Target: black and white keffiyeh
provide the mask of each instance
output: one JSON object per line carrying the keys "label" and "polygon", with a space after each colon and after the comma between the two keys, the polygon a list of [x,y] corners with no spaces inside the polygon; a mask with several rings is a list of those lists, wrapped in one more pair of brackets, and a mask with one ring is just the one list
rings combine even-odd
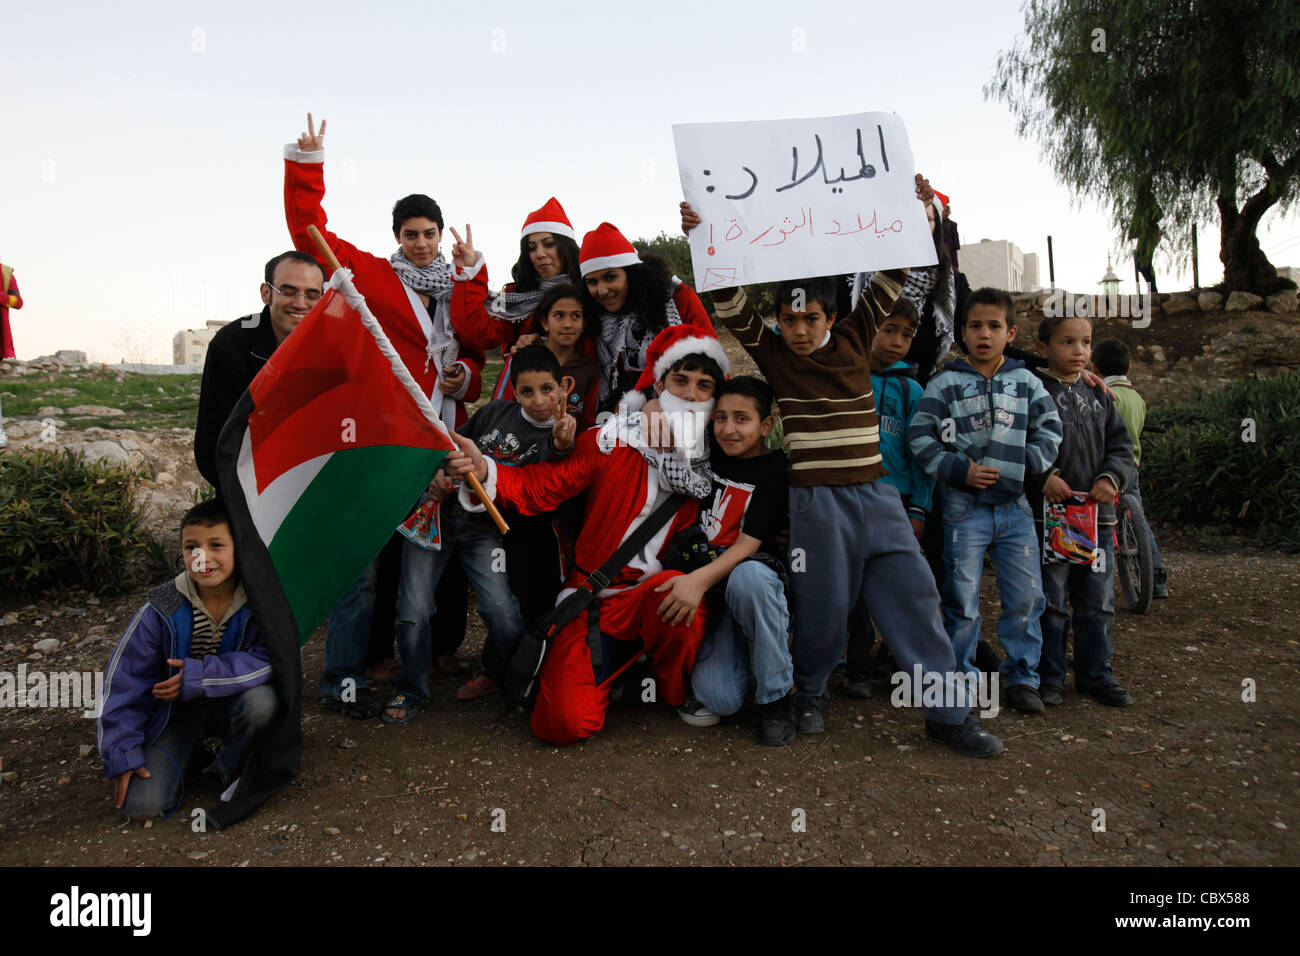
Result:
{"label": "black and white keffiyeh", "polygon": [[[936,338],[938,343],[935,355],[930,358],[931,370],[938,370],[942,364],[953,343],[955,332],[956,288],[955,276],[950,272],[945,296],[941,299],[930,297],[937,282],[938,266],[912,267],[899,296],[907,299],[916,306],[918,315],[925,317],[927,304],[931,305]],[[852,290],[852,302],[856,305],[859,297],[866,288],[874,272],[865,272],[851,276],[849,280]]]}
{"label": "black and white keffiyeh", "polygon": [[[614,388],[618,386],[621,371],[642,371],[645,367],[647,350],[656,335],[635,312],[605,313],[601,315],[597,344],[598,359],[601,371],[601,378],[598,402],[604,404]],[[683,323],[673,299],[669,297],[665,303],[665,326],[675,326]]]}
{"label": "black and white keffiyeh", "polygon": [[536,290],[524,292],[505,290],[497,293],[488,300],[486,307],[488,314],[495,318],[517,324],[528,318],[534,311],[547,291],[557,285],[573,283],[568,274],[561,274],[554,277],[540,279],[540,287]]}
{"label": "black and white keffiyeh", "polygon": [[388,260],[405,286],[417,293],[429,296],[434,305],[432,316],[433,332],[427,347],[428,360],[441,370],[447,369],[457,361],[459,344],[450,321],[449,303],[454,285],[451,266],[440,253],[428,266],[418,266],[411,262],[400,248]]}
{"label": "black and white keffiyeh", "polygon": [[615,447],[624,446],[632,448],[656,471],[661,487],[698,499],[705,499],[712,492],[713,476],[707,453],[687,457],[678,450],[663,451],[650,446],[644,434],[646,419],[641,411],[623,411],[611,417],[600,428],[597,438],[597,446],[602,453],[609,454]]}

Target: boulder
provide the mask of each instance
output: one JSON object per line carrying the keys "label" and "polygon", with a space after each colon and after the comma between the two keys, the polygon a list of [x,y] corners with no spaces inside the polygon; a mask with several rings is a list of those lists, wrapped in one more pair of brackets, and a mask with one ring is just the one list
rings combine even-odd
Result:
{"label": "boulder", "polygon": [[1176,293],[1170,295],[1169,299],[1163,304],[1163,311],[1167,314],[1173,314],[1198,310],[1199,306],[1198,300],[1188,293]]}
{"label": "boulder", "polygon": [[1229,294],[1225,307],[1226,311],[1244,311],[1256,309],[1264,303],[1262,297],[1253,293],[1242,291],[1234,291]]}
{"label": "boulder", "polygon": [[129,452],[116,442],[105,440],[100,440],[85,443],[78,448],[73,446],[75,450],[79,450],[88,461],[101,461],[112,465],[129,466],[134,466],[139,464],[141,456]]}
{"label": "boulder", "polygon": [[1295,289],[1287,289],[1269,296],[1266,300],[1267,306],[1272,312],[1280,314],[1300,312],[1300,296]]}
{"label": "boulder", "polygon": [[1200,309],[1204,312],[1216,311],[1222,307],[1223,297],[1221,293],[1210,291],[1200,293],[1197,297],[1197,301]]}
{"label": "boulder", "polygon": [[71,415],[78,415],[102,417],[108,417],[123,416],[126,414],[124,410],[98,405],[77,405],[67,409],[65,413]]}
{"label": "boulder", "polygon": [[66,366],[73,365],[87,365],[87,356],[85,351],[65,349],[56,351],[54,356],[55,360],[59,363]]}
{"label": "boulder", "polygon": [[37,411],[37,416],[43,418],[49,416],[63,415],[63,410],[56,406],[42,406]]}
{"label": "boulder", "polygon": [[33,646],[33,650],[45,654],[50,653],[58,649],[60,643],[57,639],[51,638],[46,638],[36,642]]}

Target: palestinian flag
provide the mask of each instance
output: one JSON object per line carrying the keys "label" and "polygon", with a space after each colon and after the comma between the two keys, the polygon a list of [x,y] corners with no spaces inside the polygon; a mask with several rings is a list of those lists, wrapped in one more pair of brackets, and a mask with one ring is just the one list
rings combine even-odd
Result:
{"label": "palestinian flag", "polygon": [[319,303],[273,354],[229,416],[218,442],[217,466],[235,540],[238,566],[270,656],[281,711],[251,756],[233,801],[209,812],[209,818],[230,823],[249,813],[296,774],[301,751],[301,676],[299,648],[402,523],[454,443],[353,284],[349,270],[337,269]]}

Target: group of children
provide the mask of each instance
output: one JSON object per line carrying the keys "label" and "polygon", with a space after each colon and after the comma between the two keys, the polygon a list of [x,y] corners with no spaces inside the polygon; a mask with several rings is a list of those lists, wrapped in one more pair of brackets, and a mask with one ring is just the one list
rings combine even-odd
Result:
{"label": "group of children", "polygon": [[[1092,354],[1090,319],[1049,317],[1040,325],[1037,372],[1004,353],[1015,337],[1015,309],[1006,293],[986,288],[970,294],[958,319],[968,359],[951,363],[922,390],[902,360],[921,323],[915,305],[901,296],[908,270],[872,273],[848,315],[837,314],[837,279],[811,278],[778,284],[774,328],[755,312],[743,288],[713,292],[716,312],[763,374],[730,378],[727,356],[693,293],[640,255],[608,222],[576,244],[560,205],[552,200],[525,222],[515,286],[492,298],[469,231],[453,248],[452,287],[431,295],[472,348],[502,347],[510,359],[497,395],[457,428],[449,455],[407,523],[394,628],[402,664],[382,719],[405,724],[427,706],[434,663],[432,619],[439,580],[454,557],[473,585],[488,632],[481,672],[458,696],[472,698],[499,691],[528,626],[584,587],[597,598],[557,624],[531,705],[531,727],[545,741],[565,745],[599,732],[621,677],[639,660],[653,678],[655,695],[693,726],[709,726],[754,700],[758,743],[775,746],[824,730],[824,710],[855,619],[875,621],[895,668],[942,676],[946,693],[923,707],[926,734],[968,756],[996,756],[1003,743],[979,724],[971,690],[980,628],[979,583],[985,553],[990,551],[1003,603],[1001,682],[1009,706],[1031,714],[1063,701],[1067,634],[1073,622],[1075,688],[1109,705],[1133,703],[1111,671],[1112,572],[1075,565],[1042,565],[1031,496],[1057,502],[1077,492],[1099,503],[1101,524],[1113,523],[1115,497],[1136,485],[1133,444],[1110,396],[1080,379]],[[255,621],[250,621],[220,504],[198,506],[181,522],[185,549],[204,538],[202,559],[154,593],[112,652],[99,740],[118,805],[134,816],[159,814],[176,803],[182,773],[205,735],[225,729],[226,744],[209,767],[229,786],[256,733],[276,707]],[[513,528],[503,538],[462,479],[473,473]],[[921,550],[927,522],[942,522],[941,584]],[[641,546],[612,570],[609,559],[633,538]],[[785,451],[769,448],[779,408]],[[918,198],[930,201],[929,185],[918,177]]]}

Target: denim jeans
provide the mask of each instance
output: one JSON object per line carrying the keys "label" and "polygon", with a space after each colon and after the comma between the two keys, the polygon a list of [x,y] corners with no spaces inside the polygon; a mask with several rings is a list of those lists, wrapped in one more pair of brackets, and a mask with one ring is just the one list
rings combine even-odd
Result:
{"label": "denim jeans", "polygon": [[202,741],[209,737],[222,737],[225,743],[208,769],[220,774],[223,785],[237,777],[257,735],[274,718],[279,704],[270,683],[257,686],[231,697],[174,703],[171,716],[163,731],[144,753],[149,778],[132,775],[122,809],[127,816],[154,817],[172,811],[180,801],[184,773]]}
{"label": "denim jeans", "polygon": [[793,688],[793,667],[789,644],[790,618],[781,580],[776,572],[758,561],[744,561],[728,575],[725,588],[726,612],[718,614],[716,624],[704,639],[697,654],[691,676],[692,692],[708,709],[719,715],[733,714],[740,709],[751,686],[755,686],[755,704],[763,705],[783,698]]}
{"label": "denim jeans", "polygon": [[343,682],[350,677],[354,682],[351,688],[355,691],[366,687],[365,663],[371,639],[371,622],[374,612],[379,560],[377,556],[331,610],[328,621],[320,686],[322,696],[327,699],[338,699],[342,696]]}
{"label": "denim jeans", "polygon": [[[1152,556],[1153,570],[1163,569],[1163,564],[1154,533],[1150,528],[1150,517],[1147,517]],[[1140,486],[1140,470],[1135,470],[1133,486],[1125,492],[1133,495],[1143,509],[1145,517],[1145,506],[1142,501]]]}
{"label": "denim jeans", "polygon": [[1044,685],[1063,687],[1067,669],[1066,654],[1067,637],[1073,623],[1075,686],[1080,689],[1114,683],[1115,679],[1110,663],[1112,650],[1111,637],[1114,613],[1114,549],[1110,526],[1101,526],[1099,535],[1105,556],[1097,571],[1088,566],[1065,563],[1044,564],[1041,570],[1047,605],[1042,617],[1043,650],[1038,669]]}
{"label": "denim jeans", "polygon": [[1006,654],[1001,666],[1001,683],[1004,688],[1021,684],[1036,688],[1039,683],[1037,669],[1044,642],[1039,621],[1044,605],[1035,522],[1024,496],[1006,505],[977,504],[974,495],[949,487],[943,509],[945,578],[942,590],[942,605],[946,630],[952,642],[957,668],[976,675],[975,654],[981,631],[980,584],[985,552],[991,551],[1002,608],[997,627],[999,641]]}
{"label": "denim jeans", "polygon": [[435,609],[435,590],[445,568],[454,557],[459,561],[478,597],[478,610],[486,624],[488,633],[504,660],[509,661],[519,643],[525,626],[516,597],[509,586],[502,536],[485,514],[470,515],[452,501],[442,506],[442,548],[437,551],[426,550],[409,541],[404,543],[395,625],[396,639],[403,666],[394,681],[394,690],[421,704],[428,700],[433,658],[429,618]]}

